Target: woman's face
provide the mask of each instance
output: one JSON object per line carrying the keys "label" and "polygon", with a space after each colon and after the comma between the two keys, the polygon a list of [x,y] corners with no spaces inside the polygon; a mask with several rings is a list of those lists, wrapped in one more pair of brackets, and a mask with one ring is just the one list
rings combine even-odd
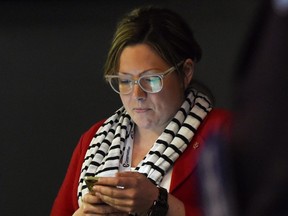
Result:
{"label": "woman's face", "polygon": [[[175,71],[174,71],[163,78],[163,87],[161,91],[157,93],[147,93],[141,89],[138,84],[134,84],[132,92],[126,95],[120,95],[123,105],[138,127],[141,128],[150,129],[161,133],[173,117],[184,101],[184,87],[183,82],[179,77]],[[142,75],[149,73],[148,71],[152,70],[156,73],[162,73],[171,67],[154,51],[147,45],[143,44],[138,44],[131,46],[127,46],[123,51],[120,57],[119,71],[122,73],[132,75],[134,79],[138,79]]]}

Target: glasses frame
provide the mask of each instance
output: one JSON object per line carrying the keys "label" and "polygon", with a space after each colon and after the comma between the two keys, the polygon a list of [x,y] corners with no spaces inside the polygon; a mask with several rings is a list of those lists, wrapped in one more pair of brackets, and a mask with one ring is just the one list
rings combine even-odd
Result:
{"label": "glasses frame", "polygon": [[[115,89],[111,82],[112,78],[119,78],[122,76],[118,75],[106,75],[105,77],[106,81],[108,81],[111,87],[115,92],[119,94],[126,95],[131,93],[133,89],[135,84],[137,84],[144,92],[149,93],[157,93],[161,91],[163,87],[164,83],[163,82],[163,78],[173,72],[178,69],[178,68],[183,62],[183,61],[178,64],[176,65],[178,66],[173,66],[169,68],[165,71],[161,73],[145,75],[140,76],[138,79],[133,79],[133,76],[131,80],[132,82],[131,86],[132,85],[131,89],[127,93],[123,93]],[[148,91],[142,86],[140,81],[144,78],[150,77],[153,76],[157,76],[160,78],[162,85],[160,89],[156,91]]]}

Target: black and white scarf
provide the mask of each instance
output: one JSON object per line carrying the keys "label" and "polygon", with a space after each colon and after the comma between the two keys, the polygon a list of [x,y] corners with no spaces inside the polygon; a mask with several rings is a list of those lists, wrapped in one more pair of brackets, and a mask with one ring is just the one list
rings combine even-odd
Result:
{"label": "black and white scarf", "polygon": [[[142,173],[156,184],[160,184],[165,174],[172,167],[174,163],[187,147],[192,139],[197,129],[209,111],[212,109],[211,104],[207,96],[195,90],[191,90],[187,96],[181,107],[177,112],[174,117],[156,141],[153,146],[136,168],[136,171]],[[88,189],[83,178],[86,176],[114,176],[118,171],[121,157],[125,149],[125,141],[129,135],[134,124],[131,118],[124,108],[125,107],[121,107],[111,117],[106,120],[96,133],[87,150],[82,167],[78,188],[78,200],[80,205],[83,194],[88,193]]]}

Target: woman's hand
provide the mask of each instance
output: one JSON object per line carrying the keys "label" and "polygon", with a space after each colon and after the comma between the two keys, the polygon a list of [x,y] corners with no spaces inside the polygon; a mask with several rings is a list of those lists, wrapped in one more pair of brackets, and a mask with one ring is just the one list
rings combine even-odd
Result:
{"label": "woman's hand", "polygon": [[152,205],[154,200],[158,199],[158,188],[148,179],[142,174],[135,172],[123,172],[117,174],[116,177],[100,177],[97,183],[93,188],[96,196],[104,202],[111,206],[120,211],[133,213],[135,212],[139,214],[145,213],[149,210]]}
{"label": "woman's hand", "polygon": [[72,215],[75,216],[91,216],[104,215],[123,216],[127,216],[128,214],[124,212],[122,212],[104,203],[103,202],[100,198],[90,193],[89,193],[85,195],[82,200],[82,204],[78,210]]}

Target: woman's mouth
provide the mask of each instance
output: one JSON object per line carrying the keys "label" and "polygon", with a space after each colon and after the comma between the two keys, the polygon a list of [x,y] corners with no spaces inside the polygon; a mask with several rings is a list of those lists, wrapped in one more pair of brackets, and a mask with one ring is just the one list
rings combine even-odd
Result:
{"label": "woman's mouth", "polygon": [[148,111],[151,109],[145,108],[134,108],[133,111],[137,113],[143,113]]}

